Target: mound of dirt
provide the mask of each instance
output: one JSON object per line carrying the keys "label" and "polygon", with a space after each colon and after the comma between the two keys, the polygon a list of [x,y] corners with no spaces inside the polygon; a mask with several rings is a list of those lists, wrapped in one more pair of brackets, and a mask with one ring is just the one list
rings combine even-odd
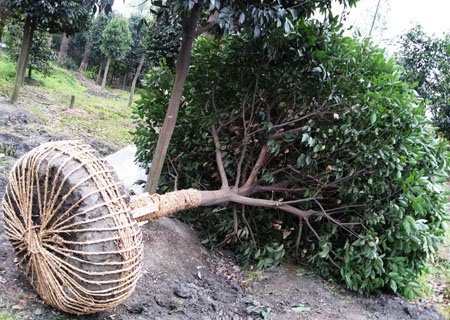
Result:
{"label": "mound of dirt", "polygon": [[92,89],[88,89],[83,92],[86,93],[92,96],[101,97],[109,99],[124,100],[126,100],[125,99],[121,97],[110,93],[105,91],[99,91]]}
{"label": "mound of dirt", "polygon": [[[264,271],[259,277],[247,279],[245,274],[233,261],[206,249],[200,242],[197,233],[176,219],[164,218],[142,227],[145,246],[145,262],[144,271],[137,285],[135,293],[123,304],[109,311],[77,319],[133,319],[137,320],[152,319],[246,319],[259,319],[265,317],[269,319],[383,319],[387,320],[404,319],[444,319],[434,308],[414,304],[403,298],[391,295],[382,295],[367,298],[357,294],[350,293],[338,286],[331,285],[318,277],[305,272],[298,272],[298,266],[289,265]],[[0,218],[0,315],[6,314],[18,319],[61,319],[67,316],[44,304],[26,281],[23,270],[17,268],[15,254],[4,232],[4,221]],[[0,142],[14,149],[17,157],[39,144],[51,140],[68,138],[51,136],[46,131],[37,129],[40,124],[33,123],[29,112],[13,106],[0,104]],[[13,156],[0,157],[0,197],[2,197],[9,172],[15,160]],[[99,144],[91,142],[94,148],[99,148]]]}

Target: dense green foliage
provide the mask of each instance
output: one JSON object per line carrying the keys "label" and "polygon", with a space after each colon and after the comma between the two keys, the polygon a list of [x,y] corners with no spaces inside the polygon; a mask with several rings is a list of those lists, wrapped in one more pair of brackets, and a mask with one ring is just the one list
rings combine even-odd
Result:
{"label": "dense green foliage", "polygon": [[[31,48],[28,67],[41,72],[44,74],[49,74],[52,69],[52,62],[56,60],[56,55],[53,49],[48,47],[48,43],[50,36],[48,33],[41,31],[35,31],[33,44]],[[7,46],[6,51],[11,61],[17,61],[19,57],[21,44],[21,32],[22,26],[19,24],[12,24],[8,30],[8,35],[5,42]]]}
{"label": "dense green foliage", "polygon": [[[164,6],[170,8],[174,17],[178,17],[182,21],[196,4],[202,7],[203,16],[200,22],[200,25],[208,24],[211,20],[208,18],[215,13],[214,24],[219,27],[220,33],[225,35],[236,29],[258,37],[263,35],[267,37],[275,30],[284,30],[287,34],[292,30],[296,21],[312,16],[316,12],[327,12],[331,7],[332,2],[337,2],[346,6],[354,6],[358,0],[339,0],[335,1],[329,0],[280,0],[276,1],[266,0],[243,0],[239,1],[229,0],[212,0],[208,1],[194,0],[169,0],[164,3]],[[159,1],[153,1],[153,4],[162,3]]]}
{"label": "dense green foliage", "polygon": [[6,8],[11,16],[18,18],[22,18],[25,16],[31,18],[37,29],[44,29],[51,33],[64,32],[68,34],[73,34],[86,28],[87,23],[94,12],[105,7],[108,12],[111,9],[109,0],[43,0],[39,1],[31,0],[23,0],[19,1],[11,0],[0,0],[0,6]]}
{"label": "dense green foliage", "polygon": [[168,10],[160,10],[154,14],[156,14],[156,18],[149,26],[146,40],[146,55],[149,61],[151,61],[154,66],[159,64],[164,58],[169,68],[174,68],[180,45],[181,42],[182,30],[181,26],[177,24],[172,24],[173,19]]}
{"label": "dense green foliage", "polygon": [[111,56],[115,59],[119,60],[124,58],[129,51],[132,41],[131,35],[127,20],[123,18],[118,17],[111,19],[102,33],[102,41],[100,47],[101,52],[106,56]]}
{"label": "dense green foliage", "polygon": [[[275,44],[244,36],[230,36],[218,41],[207,37],[199,39],[195,47],[178,122],[170,146],[165,172],[177,178],[160,188],[164,191],[171,190],[175,181],[178,189],[192,187],[203,190],[220,189],[221,181],[216,160],[212,125],[217,129],[223,166],[231,184],[245,190],[252,198],[278,200],[305,213],[300,219],[297,215],[275,209],[230,204],[181,215],[202,232],[206,245],[224,244],[233,249],[244,266],[255,265],[260,268],[278,264],[286,255],[314,265],[320,274],[340,280],[353,290],[371,292],[387,289],[398,291],[409,298],[418,294],[416,278],[423,270],[443,238],[447,216],[444,188],[448,164],[447,143],[437,139],[421,104],[408,84],[399,80],[400,74],[392,60],[386,61],[383,52],[366,41],[361,43],[317,23],[301,23],[289,36],[279,37]],[[166,111],[173,75],[169,68],[160,65],[145,78],[148,89],[133,111],[140,120],[134,139],[138,149],[138,161],[150,162]],[[250,180],[252,170],[258,171],[257,179]]]}
{"label": "dense green foliage", "polygon": [[398,57],[400,62],[406,71],[403,77],[406,81],[413,83],[417,82],[416,90],[419,94],[421,98],[426,99],[429,105],[435,121],[441,132],[447,139],[450,139],[450,33],[441,38],[433,38],[426,35],[419,25],[405,34],[401,39]]}

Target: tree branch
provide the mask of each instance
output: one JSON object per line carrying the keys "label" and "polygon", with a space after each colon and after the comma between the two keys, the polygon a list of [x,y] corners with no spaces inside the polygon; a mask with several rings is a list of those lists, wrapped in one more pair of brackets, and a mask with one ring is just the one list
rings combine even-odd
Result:
{"label": "tree branch", "polygon": [[213,21],[201,28],[196,30],[195,35],[194,33],[195,37],[196,37],[200,35],[209,31],[216,25],[215,20]]}
{"label": "tree branch", "polygon": [[227,189],[229,188],[228,181],[225,170],[223,165],[222,154],[220,147],[221,147],[220,144],[217,132],[214,124],[213,126],[212,124],[211,129],[216,151],[216,161],[218,168],[222,184],[221,190],[222,189]]}

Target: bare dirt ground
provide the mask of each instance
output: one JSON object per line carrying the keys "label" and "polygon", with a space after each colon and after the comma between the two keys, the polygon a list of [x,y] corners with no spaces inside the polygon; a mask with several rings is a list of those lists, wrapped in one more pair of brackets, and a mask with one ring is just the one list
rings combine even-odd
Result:
{"label": "bare dirt ground", "polygon": [[[234,319],[346,319],[350,320],[379,319],[391,320],[410,319],[444,319],[433,306],[424,306],[393,295],[382,295],[367,297],[349,292],[338,286],[331,284],[308,272],[298,272],[298,266],[286,265],[249,276],[230,260],[217,253],[208,250],[202,246],[195,231],[175,219],[164,218],[142,228],[145,245],[145,267],[134,294],[123,304],[112,310],[93,315],[77,317],[62,313],[44,304],[27,283],[23,270],[16,267],[15,255],[4,232],[4,221],[0,218],[0,319],[87,319],[91,320],[110,319]],[[17,157],[43,142],[78,137],[58,137],[49,135],[42,125],[34,122],[30,111],[7,103],[0,98],[0,195],[2,198],[8,174]],[[99,150],[115,149],[92,141],[87,141]]]}

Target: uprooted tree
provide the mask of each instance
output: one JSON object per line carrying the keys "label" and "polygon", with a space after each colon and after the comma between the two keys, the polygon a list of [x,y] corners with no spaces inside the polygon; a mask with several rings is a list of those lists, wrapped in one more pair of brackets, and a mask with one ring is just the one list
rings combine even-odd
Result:
{"label": "uprooted tree", "polygon": [[[290,34],[273,37],[271,43],[243,35],[236,35],[217,40],[207,36],[198,39],[193,52],[193,59],[169,152],[165,172],[171,179],[160,191],[191,187],[201,190],[215,208],[196,211],[180,217],[195,225],[202,233],[206,244],[233,247],[241,263],[262,268],[278,264],[286,255],[311,264],[324,276],[339,279],[350,289],[362,292],[372,292],[390,288],[410,298],[419,294],[416,278],[424,269],[427,262],[444,238],[446,214],[444,188],[448,164],[447,142],[437,139],[423,108],[408,85],[399,80],[399,71],[392,60],[387,61],[382,52],[367,41],[361,42],[344,36],[333,26],[337,20],[331,17],[325,25],[317,22],[300,22]],[[156,139],[164,121],[173,75],[169,68],[158,67],[145,78],[149,88],[135,107],[135,113],[141,120],[135,133],[138,161],[148,162],[156,148]]]}

